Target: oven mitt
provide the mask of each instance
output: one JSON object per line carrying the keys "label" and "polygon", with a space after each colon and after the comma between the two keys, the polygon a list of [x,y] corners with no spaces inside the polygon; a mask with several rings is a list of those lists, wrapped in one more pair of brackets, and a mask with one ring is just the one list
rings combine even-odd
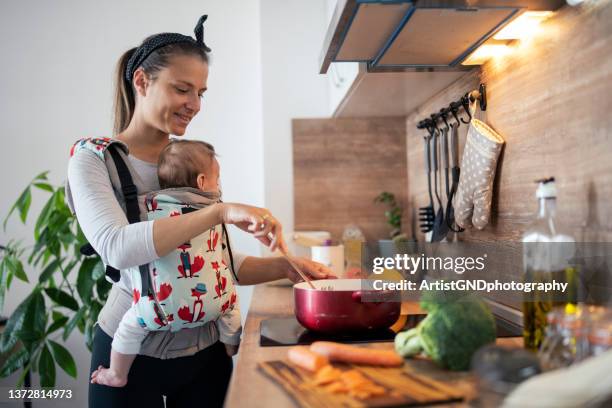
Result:
{"label": "oven mitt", "polygon": [[469,228],[473,226],[481,231],[489,222],[493,186],[498,158],[504,143],[503,138],[482,121],[474,118],[470,122],[467,139],[462,158],[461,169],[461,174],[456,195],[453,202],[455,210],[455,221],[461,228]]}

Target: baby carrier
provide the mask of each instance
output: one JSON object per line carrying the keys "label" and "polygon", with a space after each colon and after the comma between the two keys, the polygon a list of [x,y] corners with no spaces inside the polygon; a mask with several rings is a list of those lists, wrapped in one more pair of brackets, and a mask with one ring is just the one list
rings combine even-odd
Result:
{"label": "baby carrier", "polygon": [[[132,282],[133,302],[139,324],[149,330],[167,330],[176,331],[184,328],[195,327],[217,319],[234,308],[237,298],[234,283],[235,276],[229,239],[225,225],[220,224],[181,245],[167,255],[148,264],[126,270]],[[124,199],[127,218],[130,223],[184,215],[220,201],[219,194],[203,192],[189,187],[165,189],[139,195],[128,166],[120,152],[127,154],[127,147],[120,142],[109,138],[89,138],[80,140],[71,148],[71,156],[80,149],[87,149],[96,153],[109,166],[105,154],[109,153],[114,164]],[[120,277],[119,271],[107,265],[105,274],[116,283]],[[93,255],[96,251],[87,243],[80,251],[85,255]]]}

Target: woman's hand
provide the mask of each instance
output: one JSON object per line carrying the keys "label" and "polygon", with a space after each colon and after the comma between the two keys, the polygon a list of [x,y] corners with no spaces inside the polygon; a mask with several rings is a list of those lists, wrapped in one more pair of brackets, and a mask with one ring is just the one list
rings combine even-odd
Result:
{"label": "woman's hand", "polygon": [[230,203],[220,203],[220,213],[222,222],[235,225],[242,230],[251,234],[270,249],[273,252],[279,248],[286,251],[287,247],[282,234],[282,227],[280,223],[267,209],[242,204]]}
{"label": "woman's hand", "polygon": [[[328,267],[322,264],[306,258],[300,258],[292,257],[291,260],[306,274],[313,280],[326,279],[335,279],[337,278]],[[295,283],[303,281],[303,280],[300,276],[286,260],[286,267],[287,273],[286,277]]]}

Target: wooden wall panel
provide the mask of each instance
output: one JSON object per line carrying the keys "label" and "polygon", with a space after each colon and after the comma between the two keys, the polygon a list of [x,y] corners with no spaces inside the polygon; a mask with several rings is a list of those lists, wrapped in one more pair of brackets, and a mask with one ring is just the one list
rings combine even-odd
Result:
{"label": "wooden wall panel", "polygon": [[[461,239],[469,241],[518,241],[536,211],[534,180],[549,176],[557,177],[559,218],[578,240],[588,242],[612,242],[612,1],[607,1],[587,2],[580,7],[564,7],[552,18],[543,24],[541,33],[532,41],[518,45],[511,55],[486,63],[481,70],[467,74],[423,104],[407,118],[407,152],[409,201],[419,208],[428,202],[426,178],[423,168],[423,132],[416,129],[416,122],[439,109],[469,90],[476,89],[480,81],[487,84],[489,109],[478,116],[505,137],[506,145],[501,157],[496,178],[492,220],[485,230],[462,233]],[[591,272],[597,276],[590,282],[592,295],[599,301],[610,301],[612,274],[603,269]],[[495,273],[519,278],[522,268],[518,263],[508,263]],[[466,126],[460,127],[460,145],[465,144]]]}
{"label": "wooden wall panel", "polygon": [[404,117],[364,119],[293,119],[293,141],[295,230],[329,230],[335,239],[340,239],[345,226],[350,223],[357,223],[369,240],[387,238],[390,231],[384,216],[385,206],[373,203],[373,198],[383,191],[393,192],[402,203],[406,199],[406,123]]}

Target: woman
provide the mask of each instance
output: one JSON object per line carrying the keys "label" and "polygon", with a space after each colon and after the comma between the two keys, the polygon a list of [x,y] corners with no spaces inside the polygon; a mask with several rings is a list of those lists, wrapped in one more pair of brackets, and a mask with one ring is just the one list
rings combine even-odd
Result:
{"label": "woman", "polygon": [[[159,190],[156,165],[160,152],[169,142],[169,134],[183,136],[189,123],[200,110],[202,96],[207,88],[209,48],[203,42],[203,15],[196,27],[196,39],[174,33],[157,34],[148,38],[138,47],[128,50],[120,59],[118,65],[115,116],[115,138],[129,147],[128,164],[139,192]],[[114,191],[106,165],[96,154],[86,150],[80,150],[71,157],[68,170],[67,198],[76,214],[84,234],[106,264],[121,269],[150,262],[168,253],[178,246],[220,223],[233,224],[252,235],[273,251],[285,247],[280,223],[266,209],[238,204],[219,203],[181,216],[129,224],[121,206],[122,197]],[[148,334],[130,370],[128,384],[125,388],[113,388],[90,383],[89,407],[164,407],[164,395],[167,407],[180,407],[198,404],[209,407],[222,406],[232,368],[231,356],[238,348],[229,343],[224,346],[214,325],[208,324],[201,327],[176,332],[162,331]],[[100,366],[108,367],[112,337],[121,318],[131,305],[131,295],[120,281],[114,285],[99,316],[94,338],[90,374]],[[284,258],[258,258],[235,254],[234,263],[240,285],[251,285],[286,277],[294,281],[300,280]],[[296,263],[315,279],[330,277],[330,271],[324,266],[305,259],[295,259]]]}

